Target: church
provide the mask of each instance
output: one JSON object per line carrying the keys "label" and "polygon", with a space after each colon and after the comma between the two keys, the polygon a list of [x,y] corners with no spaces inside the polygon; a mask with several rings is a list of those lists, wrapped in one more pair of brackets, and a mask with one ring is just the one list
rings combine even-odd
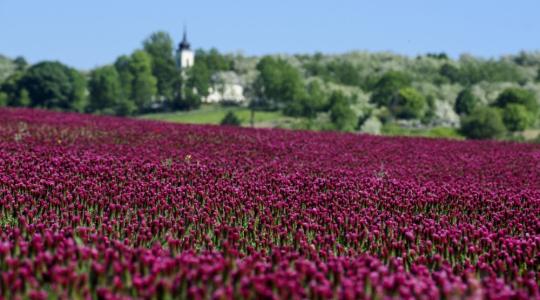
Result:
{"label": "church", "polygon": [[188,43],[186,30],[184,29],[182,41],[180,42],[176,55],[176,63],[178,68],[184,70],[192,66],[193,66],[195,57],[194,53],[191,49],[191,47],[189,41]]}
{"label": "church", "polygon": [[[246,102],[246,99],[244,95],[244,88],[239,77],[235,72],[228,71],[226,72],[217,72],[211,75],[210,85],[208,95],[201,100],[205,103],[225,103],[242,104]],[[190,43],[188,42],[186,30],[184,28],[183,37],[176,52],[176,65],[181,71],[185,71],[194,65],[195,61],[195,54],[191,47]]]}

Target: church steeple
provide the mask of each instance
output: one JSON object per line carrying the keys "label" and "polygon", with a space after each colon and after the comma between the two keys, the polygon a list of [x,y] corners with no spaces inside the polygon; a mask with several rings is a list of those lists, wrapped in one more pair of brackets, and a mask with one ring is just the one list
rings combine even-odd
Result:
{"label": "church steeple", "polygon": [[185,27],[184,26],[183,37],[183,38],[180,44],[179,45],[179,50],[190,50],[190,44],[187,39],[187,32]]}
{"label": "church steeple", "polygon": [[177,61],[177,67],[180,69],[185,69],[189,68],[193,66],[195,57],[194,58],[194,53],[191,49],[191,46],[187,38],[187,31],[185,25],[184,28],[182,41],[178,45],[176,61]]}

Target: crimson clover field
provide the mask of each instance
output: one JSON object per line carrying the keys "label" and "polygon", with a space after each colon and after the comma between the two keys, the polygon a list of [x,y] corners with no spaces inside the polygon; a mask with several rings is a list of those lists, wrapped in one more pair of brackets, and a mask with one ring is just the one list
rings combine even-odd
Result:
{"label": "crimson clover field", "polygon": [[20,109],[0,109],[0,299],[117,299],[132,298],[155,299],[365,299],[411,298],[426,299],[540,299],[540,145],[527,144],[382,137],[348,134],[181,125],[156,122]]}

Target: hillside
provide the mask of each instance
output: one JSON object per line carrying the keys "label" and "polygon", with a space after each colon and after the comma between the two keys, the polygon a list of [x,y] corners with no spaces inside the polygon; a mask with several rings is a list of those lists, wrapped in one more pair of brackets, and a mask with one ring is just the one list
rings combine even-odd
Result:
{"label": "hillside", "polygon": [[[23,106],[112,115],[125,115],[203,123],[219,123],[216,118],[232,110],[237,111],[245,122],[248,107],[271,124],[262,122],[264,126],[282,126],[281,121],[285,120],[285,127],[318,130],[332,130],[378,134],[390,131],[416,132],[437,129],[460,131],[461,135],[474,139],[522,139],[540,127],[540,52],[528,52],[488,59],[465,54],[456,59],[441,53],[429,53],[413,57],[390,53],[353,52],[329,55],[320,53],[290,55],[246,56],[239,53],[227,54],[214,49],[195,51],[195,63],[190,69],[179,70],[175,64],[172,39],[164,32],[155,32],[142,42],[142,47],[131,54],[119,56],[114,63],[83,73],[57,62],[43,62],[27,67],[22,67],[7,81],[1,82],[12,70],[12,63],[7,62],[0,73],[0,105]],[[207,106],[214,100],[225,106],[214,105],[215,113],[209,113]],[[271,119],[280,116],[288,117],[276,121]]]}

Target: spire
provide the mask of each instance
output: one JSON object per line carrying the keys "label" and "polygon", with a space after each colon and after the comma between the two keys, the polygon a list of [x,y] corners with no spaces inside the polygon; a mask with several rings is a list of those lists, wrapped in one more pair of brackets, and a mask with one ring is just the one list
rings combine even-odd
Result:
{"label": "spire", "polygon": [[184,24],[183,37],[183,38],[180,44],[179,45],[179,49],[182,50],[190,50],[190,44],[187,39],[187,32],[186,27]]}

